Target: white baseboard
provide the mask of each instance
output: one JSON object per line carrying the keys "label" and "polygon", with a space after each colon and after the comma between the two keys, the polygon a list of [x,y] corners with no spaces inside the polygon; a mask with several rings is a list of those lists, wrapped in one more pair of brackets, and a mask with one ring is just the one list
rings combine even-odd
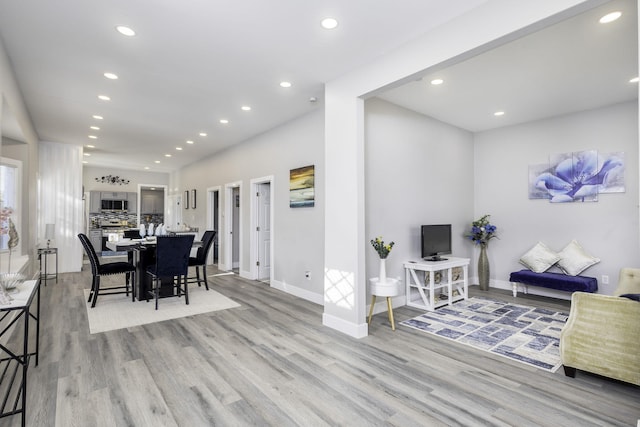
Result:
{"label": "white baseboard", "polygon": [[324,296],[320,294],[286,283],[279,281],[272,280],[274,281],[270,281],[270,286],[274,288],[287,293],[303,299],[320,305],[324,305]]}
{"label": "white baseboard", "polygon": [[323,320],[322,318],[323,325],[339,331],[345,334],[355,338],[363,338],[368,336],[368,327],[367,323],[359,324],[352,323],[348,322],[343,319],[336,317],[326,313],[323,313]]}

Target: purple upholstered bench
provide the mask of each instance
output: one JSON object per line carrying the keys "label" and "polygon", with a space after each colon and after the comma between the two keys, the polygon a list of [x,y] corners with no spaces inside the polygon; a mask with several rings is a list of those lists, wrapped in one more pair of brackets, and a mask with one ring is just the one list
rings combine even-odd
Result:
{"label": "purple upholstered bench", "polygon": [[513,289],[513,296],[517,297],[517,284],[520,283],[524,285],[524,294],[528,293],[527,285],[549,288],[562,291],[571,292],[579,291],[593,293],[598,290],[597,279],[592,277],[580,276],[572,276],[559,273],[552,273],[548,272],[538,273],[525,269],[510,274],[510,279]]}

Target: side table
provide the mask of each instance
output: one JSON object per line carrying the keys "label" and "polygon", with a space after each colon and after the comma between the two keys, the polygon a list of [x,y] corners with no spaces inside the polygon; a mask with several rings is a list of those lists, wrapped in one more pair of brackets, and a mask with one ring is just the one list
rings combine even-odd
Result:
{"label": "side table", "polygon": [[391,297],[399,295],[398,279],[388,277],[384,283],[380,283],[378,277],[369,279],[372,297],[369,315],[368,324],[371,325],[372,316],[377,296],[386,297],[387,301],[388,312],[389,320],[394,331],[395,331],[395,325],[393,315],[392,304]]}
{"label": "side table", "polygon": [[[45,287],[47,283],[47,280],[51,278],[55,278],[57,284],[58,282],[58,249],[53,247],[46,248],[37,248],[40,270],[40,280],[44,281]],[[48,268],[47,261],[48,255],[55,255],[55,273],[49,273]],[[44,270],[43,267],[43,257],[44,259]]]}

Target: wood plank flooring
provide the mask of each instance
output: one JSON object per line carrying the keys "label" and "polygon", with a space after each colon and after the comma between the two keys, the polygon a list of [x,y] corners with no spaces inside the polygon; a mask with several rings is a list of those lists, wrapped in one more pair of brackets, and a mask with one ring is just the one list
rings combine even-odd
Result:
{"label": "wood plank flooring", "polygon": [[[640,416],[640,388],[580,372],[575,379],[565,377],[561,369],[553,375],[401,326],[392,332],[385,312],[374,316],[369,336],[359,341],[321,325],[322,307],[270,288],[265,284],[227,275],[210,279],[211,287],[240,303],[242,307],[132,328],[90,335],[82,290],[91,282],[89,272],[60,274],[59,281],[42,288],[41,353],[39,366],[29,370],[27,426],[107,426],[517,426],[635,426]],[[568,302],[520,296],[516,302],[568,310]],[[417,315],[420,311],[404,307],[394,310],[396,323]],[[0,419],[0,426],[19,426],[20,415]],[[509,292],[491,290],[482,294],[513,300]]]}

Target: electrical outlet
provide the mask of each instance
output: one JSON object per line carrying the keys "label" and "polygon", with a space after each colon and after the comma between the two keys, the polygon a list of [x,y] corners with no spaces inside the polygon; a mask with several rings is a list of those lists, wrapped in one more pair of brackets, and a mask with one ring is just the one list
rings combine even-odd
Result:
{"label": "electrical outlet", "polygon": [[604,284],[609,284],[609,276],[607,275],[602,275],[601,278],[601,282]]}
{"label": "electrical outlet", "polygon": [[305,274],[305,278],[308,280],[312,279],[311,278],[311,273],[310,271],[306,271]]}

